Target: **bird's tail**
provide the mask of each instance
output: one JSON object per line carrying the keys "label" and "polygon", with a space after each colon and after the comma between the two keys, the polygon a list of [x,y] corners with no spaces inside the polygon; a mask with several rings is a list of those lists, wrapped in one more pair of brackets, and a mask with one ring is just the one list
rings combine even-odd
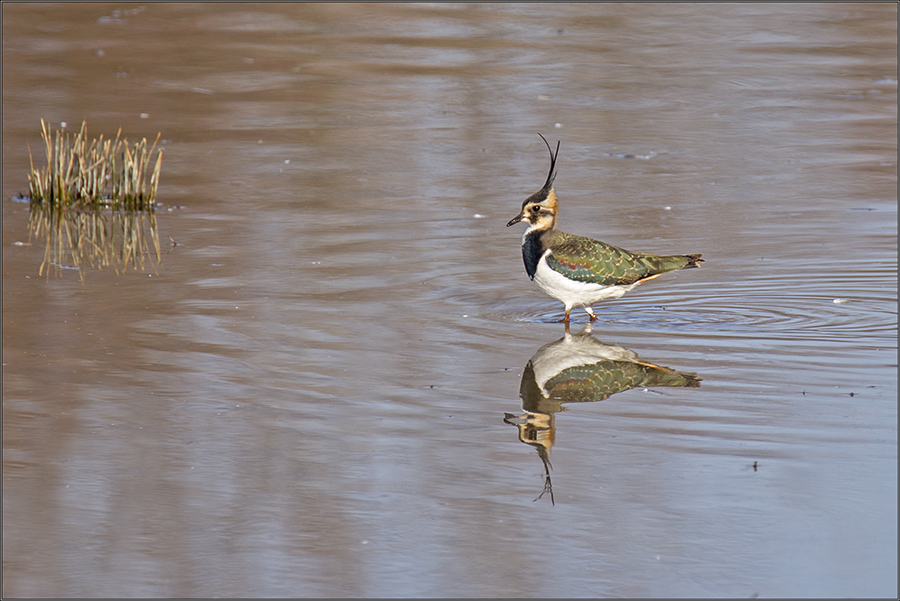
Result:
{"label": "bird's tail", "polygon": [[688,254],[682,256],[688,260],[688,263],[682,268],[699,268],[701,263],[705,262],[701,254]]}

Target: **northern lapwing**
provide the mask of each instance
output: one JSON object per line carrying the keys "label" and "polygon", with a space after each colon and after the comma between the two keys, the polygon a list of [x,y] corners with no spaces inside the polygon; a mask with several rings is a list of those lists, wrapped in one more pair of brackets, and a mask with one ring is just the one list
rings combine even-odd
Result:
{"label": "northern lapwing", "polygon": [[559,141],[555,153],[545,138],[541,135],[550,153],[551,163],[548,176],[542,188],[523,202],[521,212],[508,222],[507,227],[523,221],[529,225],[522,238],[522,252],[527,275],[547,294],[565,304],[564,322],[569,323],[571,309],[578,307],[584,308],[592,321],[597,320],[591,305],[603,300],[619,298],[639,284],[671,271],[700,266],[703,261],[700,254],[673,255],[663,256],[628,251],[591,238],[566,233],[557,229],[559,207],[558,198],[553,185],[559,148]]}

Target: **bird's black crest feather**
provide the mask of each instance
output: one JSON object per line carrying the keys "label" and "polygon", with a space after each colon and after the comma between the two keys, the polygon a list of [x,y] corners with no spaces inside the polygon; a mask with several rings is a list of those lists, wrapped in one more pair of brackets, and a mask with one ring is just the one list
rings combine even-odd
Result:
{"label": "bird's black crest feather", "polygon": [[538,133],[547,146],[549,153],[550,151],[551,163],[547,179],[541,191],[547,191],[551,188],[556,176],[556,164],[560,143],[558,140],[557,145],[556,152],[553,151],[549,143],[544,136]]}

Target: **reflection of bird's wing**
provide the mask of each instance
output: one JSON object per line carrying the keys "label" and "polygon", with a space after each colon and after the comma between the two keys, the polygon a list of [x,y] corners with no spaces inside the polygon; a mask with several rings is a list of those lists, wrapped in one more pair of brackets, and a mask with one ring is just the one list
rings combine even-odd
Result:
{"label": "reflection of bird's wing", "polygon": [[701,380],[694,374],[677,372],[667,368],[645,363],[622,361],[603,361],[590,365],[583,365],[562,370],[544,383],[544,390],[548,397],[564,402],[587,402],[603,400],[616,393],[639,387],[698,387]]}
{"label": "reflection of bird's wing", "polygon": [[546,256],[547,266],[572,280],[606,286],[617,285],[629,285],[641,280],[686,267],[691,261],[689,257],[676,255],[668,256],[659,256],[641,253],[634,253],[590,238],[559,232],[552,243],[552,252]]}

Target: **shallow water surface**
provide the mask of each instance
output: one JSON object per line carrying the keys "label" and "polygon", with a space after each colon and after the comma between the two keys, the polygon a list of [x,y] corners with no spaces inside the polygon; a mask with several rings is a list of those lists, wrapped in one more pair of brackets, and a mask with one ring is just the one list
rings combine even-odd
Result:
{"label": "shallow water surface", "polygon": [[[7,597],[792,597],[897,597],[897,10],[894,4],[395,4],[3,4],[3,595]],[[45,241],[28,237],[27,148],[39,155],[41,119],[73,129],[86,119],[90,135],[162,136],[164,155],[157,213],[163,260],[141,271],[59,268],[39,277]],[[561,143],[558,179],[562,229],[654,254],[703,252],[704,267],[665,275],[595,309],[600,319],[590,327],[579,309],[568,332],[559,321],[564,307],[529,283],[519,255],[522,229],[504,227],[547,176],[548,156],[537,132]]]}

